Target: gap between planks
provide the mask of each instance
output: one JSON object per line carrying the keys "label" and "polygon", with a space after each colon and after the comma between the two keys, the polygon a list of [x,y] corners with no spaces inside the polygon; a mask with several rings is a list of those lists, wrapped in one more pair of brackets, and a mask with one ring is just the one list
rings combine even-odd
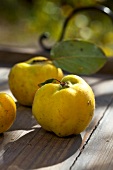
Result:
{"label": "gap between planks", "polygon": [[77,156],[76,157],[76,158],[70,168],[70,170],[71,170],[76,163],[76,162],[81,155],[86,146],[90,140],[92,136],[98,127],[100,123],[104,117],[107,112],[108,109],[110,105],[113,101],[113,97],[107,107],[102,116],[97,123],[93,129],[85,143],[82,145],[81,146],[79,150],[79,152]]}

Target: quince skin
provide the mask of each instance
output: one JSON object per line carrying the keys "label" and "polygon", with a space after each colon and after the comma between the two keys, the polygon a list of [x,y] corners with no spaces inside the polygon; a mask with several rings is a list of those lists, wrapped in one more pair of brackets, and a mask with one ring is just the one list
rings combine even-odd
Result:
{"label": "quince skin", "polygon": [[50,78],[55,78],[59,80],[61,80],[63,76],[63,73],[61,69],[60,68],[56,68],[53,64],[52,61],[49,60],[45,57],[39,56],[41,57],[34,57],[24,62],[18,63],[14,65],[10,71],[8,78],[9,86],[12,93],[19,103],[26,106],[32,106],[33,101],[35,93],[39,87],[38,88],[38,84]]}
{"label": "quince skin", "polygon": [[37,121],[45,130],[54,132],[57,135],[61,137],[67,136],[80,133],[88,126],[92,119],[94,114],[95,106],[95,99],[94,94],[91,87],[87,84],[87,82],[80,77],[75,75],[68,75],[64,77],[63,77],[60,83],[47,83],[47,80],[46,82],[47,84],[42,83],[42,87],[39,88],[36,93],[34,99],[32,107],[32,112]]}

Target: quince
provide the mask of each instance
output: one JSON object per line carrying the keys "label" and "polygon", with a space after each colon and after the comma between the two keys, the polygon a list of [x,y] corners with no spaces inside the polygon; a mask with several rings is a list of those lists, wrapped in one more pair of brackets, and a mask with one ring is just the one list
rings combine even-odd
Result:
{"label": "quince", "polygon": [[4,92],[1,92],[0,95],[0,133],[2,133],[6,131],[11,127],[15,120],[16,116],[16,106],[15,102],[12,97],[8,94]]}
{"label": "quince", "polygon": [[52,61],[49,60],[45,57],[39,56],[41,57],[34,57],[24,62],[18,63],[14,65],[10,71],[8,78],[9,86],[12,93],[19,103],[26,106],[32,106],[33,101],[35,93],[36,92],[38,88],[38,84],[46,80],[51,78],[55,78],[59,80],[61,80],[63,76],[63,73],[61,69],[60,68],[56,68],[53,64]]}
{"label": "quince", "polygon": [[74,75],[66,75],[68,76],[64,76],[60,82],[58,81],[60,83],[50,83],[49,79],[47,84],[42,83],[43,86],[38,89],[35,95],[32,107],[32,112],[37,121],[45,130],[54,132],[57,136],[61,137],[70,136],[68,135],[78,134],[82,132],[88,126],[92,119],[94,114],[95,106],[95,98],[92,89],[84,79],[78,76]]}

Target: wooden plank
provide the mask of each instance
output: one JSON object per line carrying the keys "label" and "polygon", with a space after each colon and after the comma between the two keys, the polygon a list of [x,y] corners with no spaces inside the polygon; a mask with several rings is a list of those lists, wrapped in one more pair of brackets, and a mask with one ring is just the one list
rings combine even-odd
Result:
{"label": "wooden plank", "polygon": [[[108,107],[111,102],[113,97],[113,93],[112,89],[113,85],[113,76],[97,75],[89,77],[83,77],[90,84],[94,91],[96,98],[96,108],[94,117],[91,123],[85,131],[79,135],[65,138],[60,138],[51,133],[44,131],[37,123],[31,113],[31,108],[23,107],[17,103],[17,117],[15,122],[8,132],[5,132],[3,136],[0,136],[0,169],[4,168],[5,169],[39,169],[39,168],[56,170],[59,169],[66,170],[70,168],[73,164],[82,154],[81,154],[84,149],[88,144],[89,141],[97,127],[101,119],[103,119],[105,113]],[[9,69],[7,68],[0,68],[0,78],[1,76],[0,85],[1,83],[0,89],[8,91],[10,94],[10,90],[8,89],[7,76]],[[81,166],[82,159],[80,163]]]}
{"label": "wooden plank", "polygon": [[39,55],[43,56],[48,57],[48,53],[40,48],[39,49],[39,45],[37,45],[37,48],[26,48],[18,47],[4,46],[0,46],[0,66],[7,66],[5,65],[10,66],[11,64],[11,66],[15,64],[16,63],[20,62],[25,61],[35,56],[41,56]]}
{"label": "wooden plank", "polygon": [[[93,133],[90,140],[88,141],[88,145],[86,145],[84,150],[81,153],[78,158],[75,162],[71,169],[72,170],[78,169],[82,170],[87,169],[87,170],[92,169],[101,170],[99,169],[106,170],[113,170],[113,100],[112,100],[109,107],[107,109],[105,113],[105,115],[101,121],[100,121],[98,126]],[[82,165],[81,163],[82,160]]]}
{"label": "wooden plank", "polygon": [[93,75],[95,76],[87,77],[83,77],[88,83],[92,88],[94,92],[95,96],[96,104],[96,108],[94,116],[92,121],[86,130],[81,134],[82,136],[83,142],[83,146],[82,144],[81,147],[82,149],[82,145],[83,147],[86,141],[87,143],[87,141],[90,136],[90,135],[98,124],[99,120],[104,116],[104,113],[106,110],[113,97],[113,93],[112,89],[113,85],[113,76],[97,75]]}
{"label": "wooden plank", "polygon": [[0,152],[2,153],[0,161],[0,168],[4,168],[3,167],[7,169],[9,167],[13,169],[14,166],[24,169],[33,169],[52,165],[57,164],[65,160],[74,154],[80,146],[82,140],[80,135],[68,137],[66,138],[60,138],[56,136],[52,133],[49,133],[45,131],[40,127],[32,116],[31,112],[31,108],[26,108],[22,106],[18,106],[17,113],[17,117],[15,122],[11,129],[8,132],[4,133],[4,136],[1,136],[0,141],[1,145],[0,146]]}

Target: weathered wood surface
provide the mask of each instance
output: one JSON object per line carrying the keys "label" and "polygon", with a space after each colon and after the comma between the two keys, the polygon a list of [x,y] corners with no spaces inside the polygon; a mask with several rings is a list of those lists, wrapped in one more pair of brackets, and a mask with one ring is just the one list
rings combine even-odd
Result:
{"label": "weathered wood surface", "polygon": [[[70,170],[68,169],[77,170],[90,170],[94,169],[98,170],[105,169],[112,170],[113,168],[113,121],[113,76],[105,75],[96,75],[89,77],[84,77],[94,90],[96,101],[96,108],[94,117],[92,121],[86,130],[77,136],[73,136],[65,138],[60,138],[51,133],[45,131],[38,125],[36,121],[32,115],[31,108],[23,107],[17,103],[17,117],[15,122],[11,128],[6,132],[0,136],[0,170],[14,170],[29,170],[33,169],[56,170]],[[8,85],[8,75],[10,68],[2,67],[0,69],[0,91],[5,91],[11,95]]]}
{"label": "weathered wood surface", "polygon": [[26,61],[27,60],[32,57],[37,56],[41,56],[39,55],[46,56],[47,58],[48,54],[48,53],[40,48],[38,44],[37,47],[38,48],[26,48],[18,47],[2,46],[0,44],[0,65],[12,65],[18,62]]}

